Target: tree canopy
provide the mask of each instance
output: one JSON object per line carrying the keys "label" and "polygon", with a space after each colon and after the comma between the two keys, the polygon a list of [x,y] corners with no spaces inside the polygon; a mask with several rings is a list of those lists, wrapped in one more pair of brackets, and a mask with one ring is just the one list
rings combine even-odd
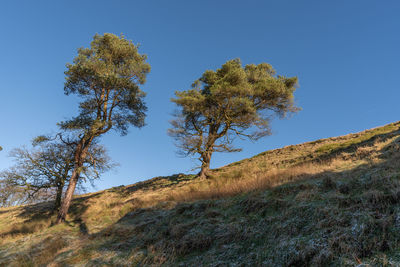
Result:
{"label": "tree canopy", "polygon": [[79,130],[88,136],[98,136],[106,132],[112,128],[125,135],[130,124],[131,125],[138,127],[144,126],[145,112],[147,109],[143,101],[145,94],[138,86],[145,83],[146,77],[150,70],[150,65],[146,62],[147,56],[138,53],[138,47],[128,40],[123,36],[119,37],[113,34],[107,33],[103,35],[95,34],[90,48],[78,48],[78,56],[74,59],[73,64],[67,64],[66,79],[64,90],[66,95],[75,94],[84,99],[79,105],[80,111],[79,115],[70,120],[59,123],[62,129],[71,130]]}
{"label": "tree canopy", "polygon": [[285,117],[288,113],[295,112],[299,110],[294,104],[294,93],[298,81],[297,77],[288,77],[277,75],[271,64],[263,63],[256,65],[250,64],[243,67],[239,58],[225,62],[219,70],[206,70],[201,77],[192,84],[192,88],[188,90],[175,92],[176,98],[171,99],[179,108],[171,122],[172,128],[168,130],[170,135],[175,138],[181,154],[188,156],[197,154],[201,162],[201,169],[200,176],[205,176],[209,169],[212,152],[233,152],[242,150],[233,146],[234,137],[248,138],[254,141],[270,133],[270,121],[275,115],[281,118]]}

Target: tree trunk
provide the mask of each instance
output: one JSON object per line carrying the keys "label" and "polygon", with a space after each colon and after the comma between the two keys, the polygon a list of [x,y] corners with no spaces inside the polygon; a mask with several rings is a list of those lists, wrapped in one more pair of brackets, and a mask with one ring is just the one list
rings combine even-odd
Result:
{"label": "tree trunk", "polygon": [[80,174],[81,169],[85,158],[93,137],[85,141],[83,138],[78,146],[77,146],[75,154],[75,159],[74,169],[71,176],[66,193],[57,217],[56,224],[58,224],[65,221],[69,208],[71,204],[73,194],[75,190]]}
{"label": "tree trunk", "polygon": [[73,194],[75,190],[80,174],[82,168],[89,148],[95,136],[93,135],[87,138],[83,137],[80,141],[76,148],[74,159],[74,169],[71,176],[66,193],[57,217],[56,224],[58,224],[65,221],[69,208],[71,204]]}
{"label": "tree trunk", "polygon": [[209,169],[210,168],[211,152],[206,152],[206,153],[202,155],[202,164],[201,169],[198,175],[201,178],[199,179],[204,179],[208,177]]}
{"label": "tree trunk", "polygon": [[71,176],[68,186],[64,199],[60,208],[56,222],[56,224],[58,224],[62,222],[64,222],[70,206],[73,194],[75,190],[78,181],[79,175],[78,171],[77,173],[78,167],[75,167],[75,168]]}
{"label": "tree trunk", "polygon": [[58,185],[56,196],[54,208],[54,211],[59,211],[59,210],[61,206],[61,204],[63,189],[65,181],[63,179]]}

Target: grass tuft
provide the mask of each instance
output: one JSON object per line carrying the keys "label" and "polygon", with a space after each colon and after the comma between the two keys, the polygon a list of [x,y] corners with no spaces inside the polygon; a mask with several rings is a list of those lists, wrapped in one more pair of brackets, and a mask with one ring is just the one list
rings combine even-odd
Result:
{"label": "grass tuft", "polygon": [[400,142],[399,123],[393,123],[386,126],[340,137],[324,139],[265,152],[255,156],[212,171],[211,179],[201,180],[194,175],[179,174],[158,177],[132,185],[119,187],[79,196],[74,199],[66,224],[52,226],[53,217],[49,203],[0,209],[0,266],[192,266],[239,266],[243,264],[247,266],[356,266],[361,264],[375,266],[400,266]]}

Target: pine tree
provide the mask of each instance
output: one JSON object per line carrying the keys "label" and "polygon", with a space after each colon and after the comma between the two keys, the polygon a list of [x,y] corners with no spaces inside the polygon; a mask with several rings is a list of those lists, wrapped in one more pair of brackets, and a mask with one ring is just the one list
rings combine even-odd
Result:
{"label": "pine tree", "polygon": [[270,133],[270,121],[274,114],[282,118],[291,112],[295,112],[299,110],[294,104],[293,95],[297,85],[297,77],[286,77],[277,75],[271,65],[264,63],[257,65],[250,64],[243,67],[239,59],[227,61],[217,71],[207,70],[198,80],[194,82],[190,90],[175,92],[176,98],[171,99],[180,108],[175,115],[175,119],[171,121],[172,127],[168,132],[176,141],[182,155],[188,156],[197,154],[201,163],[200,177],[206,177],[209,171],[212,152],[234,152],[242,150],[233,146],[234,137],[246,138],[256,140]]}
{"label": "pine tree", "polygon": [[82,98],[79,115],[70,120],[59,123],[62,130],[76,132],[77,140],[74,156],[74,167],[63,202],[58,215],[57,223],[64,221],[66,217],[76,185],[78,181],[84,160],[91,145],[95,139],[113,129],[125,135],[130,125],[138,127],[144,126],[146,106],[143,100],[145,93],[139,89],[139,85],[144,84],[151,67],[146,61],[147,56],[139,54],[137,46],[123,36],[119,37],[113,34],[107,33],[103,35],[95,35],[89,48],[80,48],[73,64],[67,64],[66,79],[64,88],[66,95],[75,94]]}

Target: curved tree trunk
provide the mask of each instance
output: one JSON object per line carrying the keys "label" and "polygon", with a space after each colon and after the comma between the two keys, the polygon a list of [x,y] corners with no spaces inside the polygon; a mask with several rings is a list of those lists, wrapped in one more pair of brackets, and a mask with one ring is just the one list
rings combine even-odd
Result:
{"label": "curved tree trunk", "polygon": [[63,222],[64,222],[70,206],[73,194],[75,190],[78,181],[79,175],[77,171],[78,168],[76,167],[73,172],[70,179],[67,190],[65,196],[65,197],[59,210],[58,217],[57,216],[56,224]]}
{"label": "curved tree trunk", "polygon": [[81,169],[88,150],[94,137],[93,136],[86,140],[82,139],[76,149],[75,158],[75,164],[73,172],[69,181],[68,187],[63,201],[57,217],[56,224],[58,224],[65,221],[72,199],[80,174]]}
{"label": "curved tree trunk", "polygon": [[202,162],[201,169],[198,175],[201,178],[199,179],[204,179],[208,177],[209,175],[211,157],[211,152],[207,152],[202,155]]}

